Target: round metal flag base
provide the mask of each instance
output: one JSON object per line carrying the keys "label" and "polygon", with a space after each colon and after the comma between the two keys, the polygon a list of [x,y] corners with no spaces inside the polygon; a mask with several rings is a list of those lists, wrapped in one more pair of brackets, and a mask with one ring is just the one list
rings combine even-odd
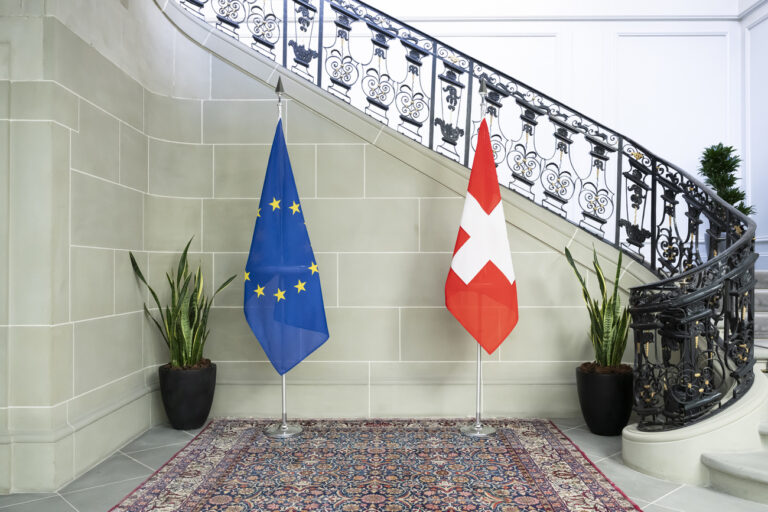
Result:
{"label": "round metal flag base", "polygon": [[495,434],[496,430],[494,427],[488,425],[480,424],[475,424],[471,425],[460,427],[462,434],[469,437],[478,438],[485,438]]}
{"label": "round metal flag base", "polygon": [[271,438],[282,439],[287,439],[296,436],[302,432],[302,428],[298,425],[282,424],[281,423],[269,425],[264,431],[265,435]]}

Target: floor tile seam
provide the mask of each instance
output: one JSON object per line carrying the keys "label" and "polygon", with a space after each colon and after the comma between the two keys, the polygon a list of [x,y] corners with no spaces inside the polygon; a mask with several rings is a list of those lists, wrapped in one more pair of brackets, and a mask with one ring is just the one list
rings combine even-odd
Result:
{"label": "floor tile seam", "polygon": [[[25,501],[22,501],[6,505],[0,505],[0,510],[8,509],[8,508],[20,505],[32,503],[43,500],[52,498],[56,496],[56,493],[53,493],[42,497],[30,499]],[[13,497],[13,494],[8,495]]]}
{"label": "floor tile seam", "polygon": [[76,512],[79,512],[79,510],[70,502],[63,496],[58,492],[56,494],[68,505]]}
{"label": "floor tile seam", "polygon": [[575,430],[579,429],[585,425],[583,424],[581,425],[579,425],[571,427],[565,428],[561,428],[561,430],[563,433],[567,432],[571,430]]}
{"label": "floor tile seam", "polygon": [[140,479],[146,479],[146,475],[142,475],[120,480],[112,481],[105,483],[88,487],[83,488],[70,491],[60,491],[57,493],[63,496],[67,496],[106,487]]}
{"label": "floor tile seam", "polygon": [[[685,484],[682,484],[658,498],[648,503],[650,505],[659,504],[659,507],[660,506],[665,506],[658,503],[660,502],[659,501],[667,497],[685,487]],[[672,508],[670,507],[665,507],[668,508]],[[672,509],[675,510],[679,510],[677,509]]]}
{"label": "floor tile seam", "polygon": [[185,445],[189,443],[188,439],[184,439],[173,443],[169,443],[155,446],[138,450],[133,450],[129,451],[124,448],[120,449],[124,454],[128,456],[146,452],[174,446]]}
{"label": "floor tile seam", "polygon": [[131,460],[139,464],[148,469],[153,473],[157,470],[132,457],[126,453],[121,450],[118,450],[118,454],[119,453],[125,456]]}
{"label": "floor tile seam", "polygon": [[622,451],[618,451],[609,455],[601,457],[602,458],[596,459],[593,461],[596,463],[601,462],[614,456],[622,453]]}

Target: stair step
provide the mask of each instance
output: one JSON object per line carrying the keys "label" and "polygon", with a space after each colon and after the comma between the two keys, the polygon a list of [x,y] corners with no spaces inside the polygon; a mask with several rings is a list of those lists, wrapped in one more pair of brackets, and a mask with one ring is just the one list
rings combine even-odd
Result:
{"label": "stair step", "polygon": [[754,349],[755,359],[759,361],[768,361],[768,339],[756,339],[754,342]]}
{"label": "stair step", "polygon": [[761,436],[768,436],[768,423],[761,423],[759,426],[759,432]]}
{"label": "stair step", "polygon": [[755,272],[756,282],[756,288],[761,289],[768,289],[768,270],[759,270]]}
{"label": "stair step", "polygon": [[711,486],[715,489],[741,498],[768,504],[768,450],[747,452],[703,454],[701,459],[703,464],[710,469]]}
{"label": "stair step", "polygon": [[755,312],[755,338],[762,338],[760,339],[768,338],[768,312]]}
{"label": "stair step", "polygon": [[755,308],[757,312],[768,312],[768,289],[755,289]]}

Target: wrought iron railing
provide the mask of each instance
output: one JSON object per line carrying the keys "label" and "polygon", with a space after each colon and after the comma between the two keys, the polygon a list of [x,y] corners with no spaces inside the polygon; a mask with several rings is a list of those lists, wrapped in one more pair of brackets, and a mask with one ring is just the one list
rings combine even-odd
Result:
{"label": "wrought iron railing", "polygon": [[[481,119],[488,118],[499,182],[634,257],[664,280],[630,290],[635,346],[635,408],[644,429],[667,429],[699,421],[738,399],[752,384],[753,349],[754,223],[727,204],[691,176],[631,140],[525,84],[357,0],[176,0],[189,12],[256,51],[404,135],[452,160],[469,165]],[[484,81],[487,91],[484,113],[478,90]]]}

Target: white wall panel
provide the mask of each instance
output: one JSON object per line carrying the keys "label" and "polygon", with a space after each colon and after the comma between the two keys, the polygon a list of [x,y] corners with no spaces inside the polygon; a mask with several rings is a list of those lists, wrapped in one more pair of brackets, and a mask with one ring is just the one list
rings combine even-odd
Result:
{"label": "white wall panel", "polygon": [[761,255],[761,261],[757,262],[760,268],[768,269],[768,200],[765,195],[768,189],[768,106],[768,18],[763,18],[748,29],[746,36],[746,54],[745,63],[747,68],[746,120],[747,160],[749,172],[747,178],[750,191],[749,201],[756,205],[757,213],[755,217],[757,224],[757,248]]}
{"label": "white wall panel", "polygon": [[618,34],[615,44],[616,52],[614,56],[616,71],[611,89],[615,100],[616,128],[661,156],[689,171],[697,170],[699,157],[703,148],[721,141],[727,142],[729,116],[738,114],[729,110],[728,40],[726,34]]}
{"label": "white wall panel", "polygon": [[531,86],[554,95],[563,92],[562,56],[558,51],[558,34],[507,34],[502,36],[446,37],[445,42],[454,46],[469,55],[475,57],[513,77],[526,83]]}

